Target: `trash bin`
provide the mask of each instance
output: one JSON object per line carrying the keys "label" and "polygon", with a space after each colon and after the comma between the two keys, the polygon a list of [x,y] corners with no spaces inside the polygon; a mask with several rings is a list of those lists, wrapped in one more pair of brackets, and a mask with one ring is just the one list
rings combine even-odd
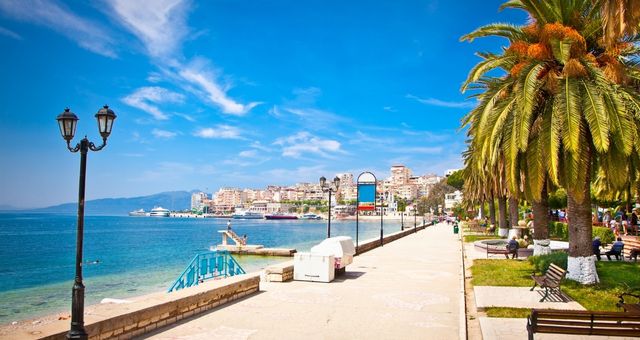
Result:
{"label": "trash bin", "polygon": [[353,258],[355,254],[355,247],[351,238],[347,236],[336,236],[338,237],[327,238],[317,245],[312,247],[310,250],[311,253],[328,254],[332,254],[335,259],[335,268],[337,272],[345,272],[345,267],[353,262]]}
{"label": "trash bin", "polygon": [[458,234],[459,230],[458,224],[456,222],[453,227],[453,232],[454,234]]}

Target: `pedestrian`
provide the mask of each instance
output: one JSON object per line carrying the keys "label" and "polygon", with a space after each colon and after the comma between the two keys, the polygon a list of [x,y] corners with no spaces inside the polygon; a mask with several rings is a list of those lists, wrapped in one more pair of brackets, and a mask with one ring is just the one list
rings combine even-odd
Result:
{"label": "pedestrian", "polygon": [[593,252],[599,262],[601,259],[601,254],[600,250],[601,244],[601,240],[599,236],[596,236],[592,242],[592,248]]}
{"label": "pedestrian", "polygon": [[232,221],[228,220],[227,225],[227,231],[230,232],[231,230],[231,222]]}

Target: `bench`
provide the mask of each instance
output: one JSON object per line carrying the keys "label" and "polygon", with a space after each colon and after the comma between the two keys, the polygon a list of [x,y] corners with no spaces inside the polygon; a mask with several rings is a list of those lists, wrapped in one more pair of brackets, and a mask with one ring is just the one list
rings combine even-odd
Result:
{"label": "bench", "polygon": [[[633,294],[631,293],[624,293],[620,295],[619,296],[619,302],[615,305],[620,308],[621,308],[626,312],[640,314],[640,295]],[[631,297],[633,301],[634,299],[636,303],[632,303],[627,300],[628,301],[625,301],[625,297]]]}
{"label": "bench", "polygon": [[579,311],[561,310],[539,309],[533,309],[527,321],[528,340],[534,340],[533,333],[540,333],[568,334],[585,335],[623,336],[634,337],[640,335],[640,314],[621,312]]}
{"label": "bench", "polygon": [[510,251],[505,248],[498,248],[489,246],[488,245],[486,249],[487,259],[490,253],[491,254],[503,254],[508,260],[509,256],[507,255],[511,254]]}
{"label": "bench", "polygon": [[631,252],[634,249],[640,250],[640,238],[633,236],[622,236],[622,240],[625,245],[622,252],[623,258],[630,258]]}
{"label": "bench", "polygon": [[561,281],[566,275],[566,271],[555,264],[551,263],[545,274],[541,275],[535,275],[535,271],[531,276],[534,281],[534,284],[530,291],[533,291],[538,284],[540,287],[545,289],[545,293],[543,297],[539,302],[543,302],[548,296],[550,290],[556,290],[561,297],[560,285]]}

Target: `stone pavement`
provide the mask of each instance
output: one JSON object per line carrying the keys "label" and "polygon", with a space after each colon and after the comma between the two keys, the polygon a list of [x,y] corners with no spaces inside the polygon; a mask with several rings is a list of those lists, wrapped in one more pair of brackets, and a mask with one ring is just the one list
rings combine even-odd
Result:
{"label": "stone pavement", "polygon": [[453,235],[451,226],[440,224],[355,257],[353,264],[347,267],[347,273],[331,283],[318,283],[297,281],[285,283],[261,283],[261,293],[147,335],[151,339],[359,339],[465,339],[461,246],[458,235]]}

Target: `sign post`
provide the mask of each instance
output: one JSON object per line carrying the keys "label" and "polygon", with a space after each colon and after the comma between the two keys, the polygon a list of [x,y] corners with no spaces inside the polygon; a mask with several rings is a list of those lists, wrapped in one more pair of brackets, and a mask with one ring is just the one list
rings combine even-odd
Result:
{"label": "sign post", "polygon": [[370,172],[362,172],[357,179],[357,190],[356,213],[356,250],[358,249],[359,241],[359,211],[375,211],[376,207],[376,185],[377,181],[375,175]]}

